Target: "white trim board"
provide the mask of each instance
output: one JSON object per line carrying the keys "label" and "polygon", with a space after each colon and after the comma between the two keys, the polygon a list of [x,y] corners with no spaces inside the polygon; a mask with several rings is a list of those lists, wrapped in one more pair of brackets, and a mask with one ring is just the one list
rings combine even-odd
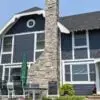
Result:
{"label": "white trim board", "polygon": [[[0,31],[0,35],[1,35],[6,32],[3,32],[7,29],[8,30],[7,28],[12,24],[16,22],[16,19],[19,19],[21,17],[31,15],[35,15],[36,14],[41,15],[42,14],[44,18],[45,16],[45,11],[43,10],[38,10],[40,11],[35,11],[31,12],[18,14],[14,15],[11,19]],[[69,29],[67,28],[59,22],[58,23],[58,27],[62,33],[63,33],[63,32],[67,34],[70,33]]]}

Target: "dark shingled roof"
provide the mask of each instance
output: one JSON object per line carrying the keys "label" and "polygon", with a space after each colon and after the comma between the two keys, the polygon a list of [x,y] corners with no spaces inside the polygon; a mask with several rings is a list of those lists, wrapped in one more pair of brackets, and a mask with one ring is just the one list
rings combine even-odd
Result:
{"label": "dark shingled roof", "polygon": [[35,11],[42,10],[42,9],[38,7],[34,7],[20,12],[18,14],[30,12]]}
{"label": "dark shingled roof", "polygon": [[75,15],[62,17],[60,18],[60,22],[67,28],[71,31],[84,30],[88,29],[86,30],[90,29],[91,31],[92,29],[96,29],[100,28],[100,11],[98,11],[96,12],[85,13],[83,14]]}

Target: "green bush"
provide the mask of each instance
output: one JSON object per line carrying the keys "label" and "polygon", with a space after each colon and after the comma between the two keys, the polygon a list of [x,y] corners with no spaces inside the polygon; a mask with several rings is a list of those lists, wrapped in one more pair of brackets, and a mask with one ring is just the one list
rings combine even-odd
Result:
{"label": "green bush", "polygon": [[41,100],[85,100],[85,97],[81,96],[61,96],[59,97],[55,97],[55,99],[52,99],[52,97],[47,97],[49,98],[45,97]]}
{"label": "green bush", "polygon": [[64,84],[64,85],[60,87],[59,92],[60,92],[60,96],[68,95],[71,96],[75,94],[75,92],[73,88],[73,85],[69,84]]}
{"label": "green bush", "polygon": [[43,97],[42,100],[52,100],[52,98],[48,97]]}

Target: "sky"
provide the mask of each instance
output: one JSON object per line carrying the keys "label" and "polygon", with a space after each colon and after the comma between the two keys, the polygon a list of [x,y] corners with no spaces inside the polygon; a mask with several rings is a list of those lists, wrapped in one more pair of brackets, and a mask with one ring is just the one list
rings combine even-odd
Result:
{"label": "sky", "polygon": [[[13,15],[21,11],[31,8],[36,6],[41,8],[45,8],[45,0],[0,0],[0,29],[8,22],[10,18],[12,18]],[[77,14],[91,12],[96,11],[100,11],[100,0],[58,0],[60,1],[59,6],[60,16],[67,16]]]}

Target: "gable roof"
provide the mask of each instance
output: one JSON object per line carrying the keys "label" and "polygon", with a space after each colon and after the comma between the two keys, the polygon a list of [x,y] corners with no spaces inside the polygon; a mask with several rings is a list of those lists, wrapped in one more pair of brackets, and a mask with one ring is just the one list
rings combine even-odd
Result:
{"label": "gable roof", "polygon": [[62,17],[60,18],[60,22],[71,31],[84,30],[88,30],[99,29],[100,27],[100,11],[96,11],[98,12],[93,12],[81,14],[69,16]]}
{"label": "gable roof", "polygon": [[36,7],[32,7],[32,8],[22,11],[16,14],[26,13],[35,11],[44,10],[42,8]]}

